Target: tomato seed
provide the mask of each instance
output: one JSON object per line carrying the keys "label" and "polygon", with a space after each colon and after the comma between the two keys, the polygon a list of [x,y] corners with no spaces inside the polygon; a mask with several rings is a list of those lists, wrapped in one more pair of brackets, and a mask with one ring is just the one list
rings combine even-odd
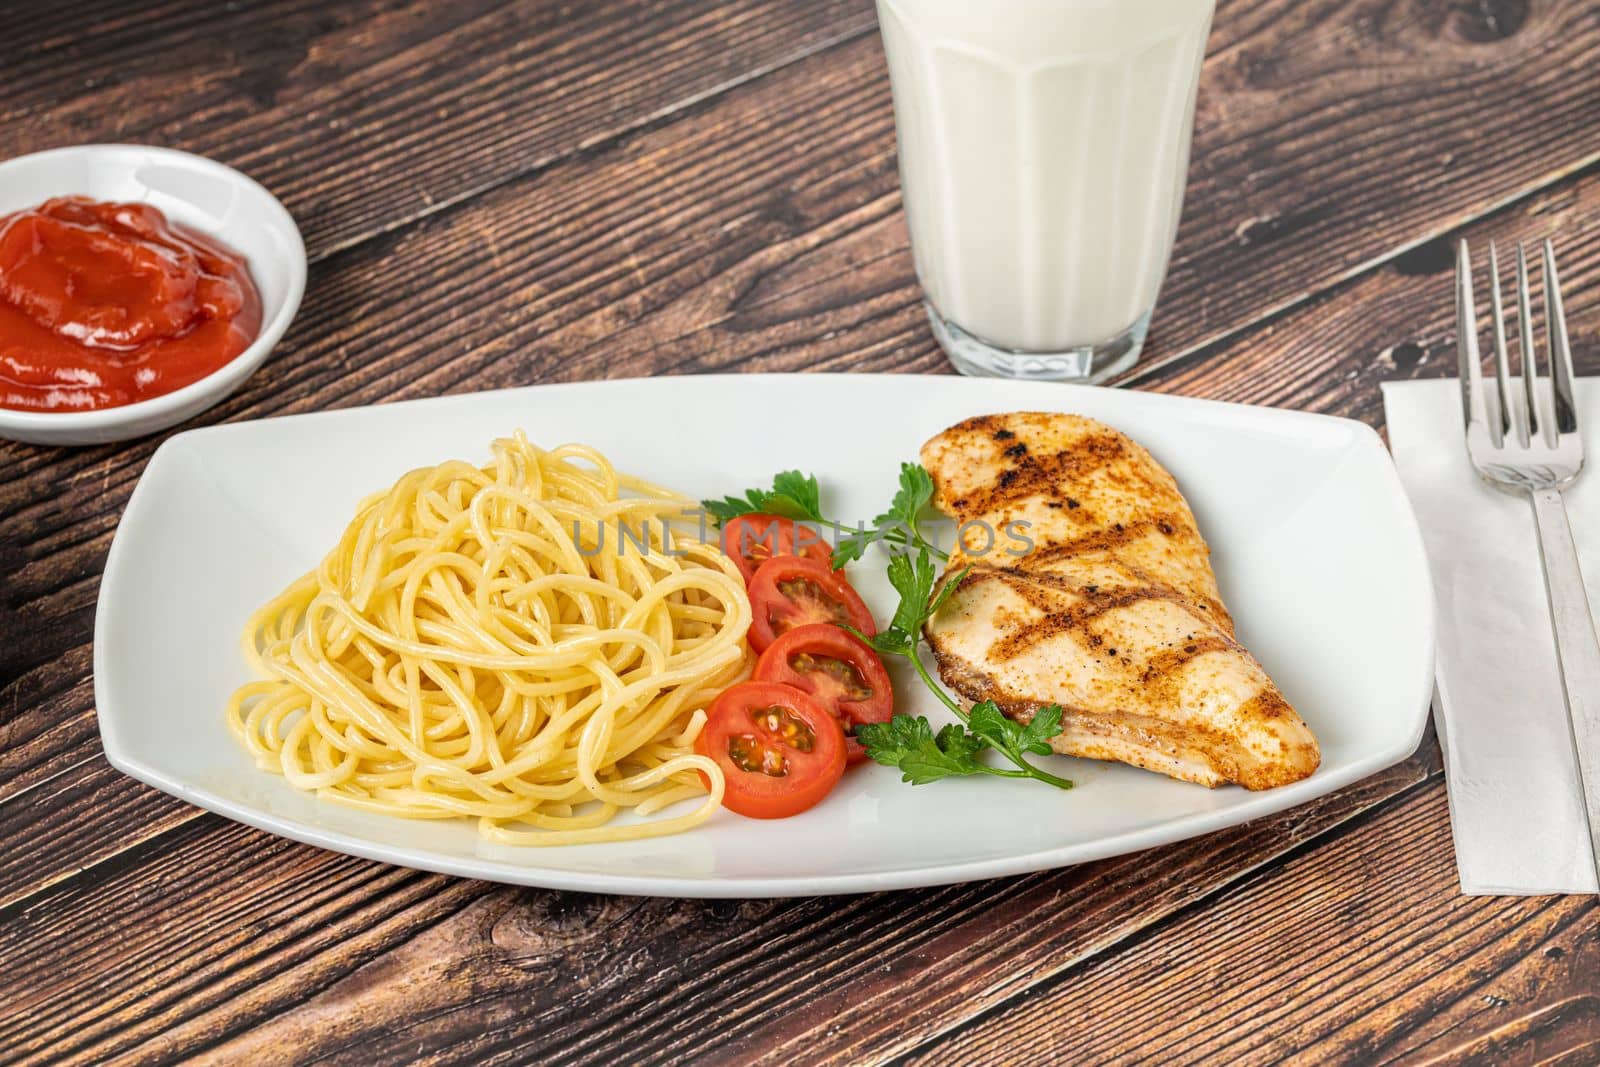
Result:
{"label": "tomato seed", "polygon": [[788,761],[781,753],[766,745],[759,739],[751,735],[739,735],[729,738],[728,749],[730,760],[743,771],[764,774],[778,779],[788,775]]}
{"label": "tomato seed", "polygon": [[853,664],[838,658],[823,656],[814,656],[810,653],[800,652],[790,657],[789,666],[799,674],[820,674],[836,683],[842,689],[844,699],[855,701],[870,700],[874,692]]}
{"label": "tomato seed", "polygon": [[763,709],[751,709],[751,718],[758,728],[775,737],[797,751],[810,752],[815,746],[815,734],[810,726],[801,718],[785,707],[776,705]]}

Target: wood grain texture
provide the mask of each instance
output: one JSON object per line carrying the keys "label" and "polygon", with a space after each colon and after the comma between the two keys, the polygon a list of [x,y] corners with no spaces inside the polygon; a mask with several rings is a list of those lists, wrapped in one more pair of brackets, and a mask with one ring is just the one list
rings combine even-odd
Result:
{"label": "wood grain texture", "polygon": [[661,119],[828,44],[873,31],[871,0],[822,0],[803,4],[756,0],[691,0],[668,4],[618,0],[565,4],[502,0],[402,3],[372,0],[332,4],[315,0],[227,5],[168,2],[136,5],[102,0],[76,9],[70,32],[53,6],[35,3],[27,16],[8,9],[0,77],[0,158],[67,144],[106,141],[157,143],[205,154],[248,172],[284,200],[303,230],[313,259],[430,214],[616,135]]}
{"label": "wood grain texture", "polygon": [[[199,816],[199,810],[181,800],[151,788],[113,768],[102,756],[96,756],[10,799],[0,816],[0,837],[8,846],[0,850],[0,909]],[[35,842],[32,847],[10,847],[12,843]]]}
{"label": "wood grain texture", "polygon": [[1358,830],[1259,872],[1203,909],[1195,909],[1123,949],[1037,986],[998,1012],[925,1046],[912,1064],[1110,1062],[1277,1064],[1292,1056],[1305,1063],[1458,1062],[1470,1053],[1489,1063],[1593,1063],[1600,1059],[1600,907],[1595,897],[1466,897],[1458,895],[1442,778],[1363,820]]}
{"label": "wood grain texture", "polygon": [[[1418,2],[1320,0],[1315,3],[1219,4],[1199,103],[1194,160],[1179,245],[1151,335],[1149,368],[1248,328],[1266,315],[1296,306],[1340,280],[1355,277],[1477,216],[1560,180],[1600,159],[1590,132],[1600,120],[1600,68],[1591,59],[1600,41],[1600,8],[1580,2]],[[1515,122],[1541,111],[1536,130]]]}
{"label": "wood grain texture", "polygon": [[0,986],[0,1060],[100,1062],[117,1055],[159,1061],[208,1049],[223,1062],[324,1059],[350,1063],[399,1062],[425,1048],[431,1061],[465,1063],[537,1058],[589,1063],[673,1062],[691,1056],[783,1062],[829,1054],[852,1060],[911,1047],[919,1034],[943,1030],[1183,907],[1439,771],[1432,744],[1415,757],[1344,791],[1250,825],[1159,850],[1027,877],[905,893],[805,900],[671,901],[523,890],[409,872],[289,843],[208,816],[0,912],[0,954],[11,980]]}
{"label": "wood grain texture", "polygon": [[[688,904],[521,891],[403,871],[288,844],[199,813],[113,773],[99,756],[89,676],[94,595],[114,523],[158,439],[76,451],[0,444],[0,839],[31,844],[0,859],[0,1060],[150,1061],[190,1052],[224,1062],[301,1052],[345,1062],[627,1058],[788,1059],[812,1053],[851,1063],[924,1047],[930,1059],[968,1048],[1013,1049],[998,1020],[1083,991],[1114,1007],[1116,986],[1190,923],[1221,944],[1275,953],[1274,917],[1294,909],[1323,920],[1290,946],[1314,967],[1319,929],[1373,932],[1398,954],[1343,954],[1350,971],[1321,981],[1392,991],[1397,1010],[1368,1013],[1405,1040],[1380,1049],[1426,1059],[1568,1057],[1600,1033],[1600,1010],[1559,961],[1593,970],[1593,913],[1459,904],[1442,876],[1436,749],[1336,796],[1248,828],[1122,860],[1003,882],[846,900]],[[98,0],[80,9],[94,36],[59,33],[54,8],[8,8],[0,46],[0,154],[92,139],[145,139],[211,153],[264,179],[300,218],[316,262],[302,314],[266,369],[204,423],[539,381],[728,369],[945,370],[923,321],[900,212],[886,80],[867,0],[417,4],[127,5]],[[1140,386],[1381,419],[1377,380],[1445,372],[1452,357],[1446,233],[1503,239],[1559,228],[1579,365],[1600,370],[1596,234],[1600,10],[1583,0],[1222,0],[1204,78],[1188,209]],[[1263,983],[1216,1003],[1270,1012],[1266,1043],[1357,1059],[1375,1038],[1334,999],[1275,1004]],[[1372,829],[1433,852],[1385,855],[1378,876],[1418,886],[1426,907],[1319,911],[1330,855],[1359,857]],[[1238,1052],[1219,1028],[1151,999],[1134,1021],[1162,1049],[1173,1035]],[[1450,949],[1429,924],[1459,920],[1479,949],[1432,979],[1407,951]],[[1484,1015],[1463,966],[1523,1010]]]}
{"label": "wood grain texture", "polygon": [[1466,238],[1477,253],[1480,285],[1487,286],[1487,247],[1492,240],[1505,252],[1521,241],[1532,247],[1549,236],[1556,243],[1574,361],[1579,374],[1600,374],[1600,167],[1593,167],[1552,190],[1537,194],[1400,256],[1386,266],[1324,292],[1303,307],[1277,317],[1246,334],[1167,365],[1138,373],[1137,384],[1142,388],[1346,415],[1381,427],[1383,418],[1380,381],[1456,375],[1456,326],[1453,302],[1455,238]]}

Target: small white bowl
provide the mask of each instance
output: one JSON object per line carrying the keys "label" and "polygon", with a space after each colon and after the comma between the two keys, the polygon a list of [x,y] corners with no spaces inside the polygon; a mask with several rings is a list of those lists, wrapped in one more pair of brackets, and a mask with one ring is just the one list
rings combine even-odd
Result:
{"label": "small white bowl", "polygon": [[77,194],[103,201],[148,202],[178,222],[215,237],[245,256],[262,301],[262,328],[256,340],[236,358],[200,380],[167,394],[122,406],[91,411],[37,412],[0,408],[0,437],[43,444],[70,445],[105,443],[146,435],[188,419],[227,398],[263,363],[294,317],[305,288],[307,268],[303,240],[290,214],[266,188],[232,168],[190,153],[148,146],[111,144],[69,147],[32,154],[0,163],[0,215],[27,208],[54,197]]}

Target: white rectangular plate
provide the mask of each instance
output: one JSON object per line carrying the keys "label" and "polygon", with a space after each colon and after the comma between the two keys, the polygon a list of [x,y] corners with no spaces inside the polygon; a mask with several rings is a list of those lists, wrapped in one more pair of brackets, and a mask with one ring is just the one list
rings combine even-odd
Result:
{"label": "white rectangular plate", "polygon": [[[1407,757],[1419,744],[1431,691],[1432,600],[1420,535],[1387,453],[1370,427],[1331,417],[1124,391],[946,377],[839,375],[731,375],[552,385],[218,426],[175,435],[153,457],[116,532],[100,593],[95,636],[95,689],[104,747],[113,765],[198,806],[292,839],[386,862],[466,876],[570,890],[657,895],[744,897],[875,891],[1017,874],[1133,851],[1229,827],[1325,794]],[[354,811],[293,790],[280,777],[257,769],[223,723],[226,698],[249,674],[238,644],[246,616],[329,550],[361,497],[410,469],[454,458],[486,461],[490,440],[519,428],[544,447],[575,440],[600,447],[623,469],[701,498],[768,484],[775,471],[799,467],[820,477],[826,510],[842,520],[871,519],[892,498],[899,466],[937,431],[971,415],[1026,409],[1086,413],[1131,434],[1173,472],[1196,513],[1240,634],[1321,739],[1323,766],[1309,779],[1270,792],[1201,788],[1124,766],[1056,757],[1051,768],[1076,780],[1074,791],[991,778],[909,787],[888,767],[857,767],[822,805],[788,821],[750,821],[724,811],[691,833],[640,842],[525,849],[485,843],[470,823],[418,822]],[[877,549],[849,572],[881,623],[893,610]],[[934,699],[898,673],[899,709],[942,718]]]}

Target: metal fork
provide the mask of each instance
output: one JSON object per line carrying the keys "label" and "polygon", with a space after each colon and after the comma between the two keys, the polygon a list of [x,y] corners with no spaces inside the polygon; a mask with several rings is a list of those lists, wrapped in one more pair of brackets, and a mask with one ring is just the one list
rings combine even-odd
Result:
{"label": "metal fork", "polygon": [[1600,882],[1600,653],[1570,524],[1560,493],[1581,474],[1584,458],[1574,395],[1574,373],[1552,241],[1544,241],[1542,251],[1545,327],[1550,373],[1548,379],[1538,377],[1527,256],[1518,243],[1516,270],[1521,377],[1511,378],[1497,249],[1490,243],[1491,297],[1496,389],[1484,388],[1468,245],[1461,240],[1457,260],[1458,350],[1468,452],[1476,471],[1494,488],[1532,497],[1552,618],[1597,878]]}

